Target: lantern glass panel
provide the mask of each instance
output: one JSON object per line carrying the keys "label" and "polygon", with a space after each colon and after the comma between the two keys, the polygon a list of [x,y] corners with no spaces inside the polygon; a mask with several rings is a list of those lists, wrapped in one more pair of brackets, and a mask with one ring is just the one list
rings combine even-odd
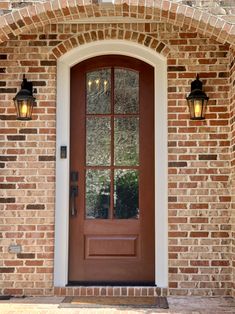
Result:
{"label": "lantern glass panel", "polygon": [[205,117],[207,101],[206,99],[198,98],[194,99],[188,99],[188,103],[190,114],[190,118],[193,120],[201,120],[205,119]]}
{"label": "lantern glass panel", "polygon": [[193,119],[195,118],[194,111],[194,100],[188,100],[189,109],[190,113],[190,118]]}
{"label": "lantern glass panel", "polygon": [[16,99],[15,101],[15,105],[17,113],[17,119],[22,120],[31,120],[33,107],[33,103],[32,99]]}
{"label": "lantern glass panel", "polygon": [[203,99],[202,102],[202,117],[205,118],[206,110],[206,108],[208,100],[207,99]]}
{"label": "lantern glass panel", "polygon": [[194,102],[194,116],[197,120],[197,118],[201,118],[202,116],[202,108],[203,100],[201,99],[195,99]]}

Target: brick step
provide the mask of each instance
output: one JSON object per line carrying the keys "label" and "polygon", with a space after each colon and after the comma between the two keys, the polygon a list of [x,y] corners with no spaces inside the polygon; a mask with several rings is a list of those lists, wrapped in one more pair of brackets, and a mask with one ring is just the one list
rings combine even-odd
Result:
{"label": "brick step", "polygon": [[161,288],[154,286],[72,286],[70,287],[54,287],[54,295],[57,296],[133,296],[137,297],[142,296],[168,296],[168,288]]}

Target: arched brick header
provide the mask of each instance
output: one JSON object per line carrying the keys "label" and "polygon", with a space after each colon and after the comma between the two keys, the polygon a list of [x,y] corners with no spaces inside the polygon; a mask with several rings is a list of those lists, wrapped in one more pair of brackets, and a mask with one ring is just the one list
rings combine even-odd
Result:
{"label": "arched brick header", "polygon": [[52,52],[53,56],[57,59],[58,58],[72,49],[78,46],[92,42],[100,40],[115,39],[131,41],[145,46],[152,49],[166,57],[172,48],[171,48],[165,43],[147,34],[137,31],[133,31],[133,30],[114,27],[110,27],[106,26],[108,27],[99,28],[95,30],[90,30],[86,32],[80,33],[78,35],[72,36],[56,46],[57,47],[53,47]]}
{"label": "arched brick header", "polygon": [[84,18],[91,18],[94,23],[96,18],[103,17],[119,17],[139,19],[143,19],[147,22],[152,21],[159,22],[157,21],[166,22],[178,26],[187,26],[193,31],[206,35],[222,43],[227,42],[235,46],[235,26],[213,15],[188,6],[183,5],[180,3],[174,3],[168,0],[148,0],[145,2],[141,0],[116,0],[114,4],[93,4],[91,0],[80,0],[76,1],[66,0],[54,0],[47,2],[28,6],[19,10],[0,17],[0,42],[4,42],[14,36],[28,31],[32,28],[49,24],[71,20],[78,20]]}

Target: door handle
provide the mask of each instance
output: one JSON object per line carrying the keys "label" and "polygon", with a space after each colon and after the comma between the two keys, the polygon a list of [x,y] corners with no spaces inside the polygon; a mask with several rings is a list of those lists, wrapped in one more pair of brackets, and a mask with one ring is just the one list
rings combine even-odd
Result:
{"label": "door handle", "polygon": [[74,185],[72,187],[71,185],[70,191],[70,195],[71,209],[70,207],[71,216],[75,216],[77,215],[76,202],[76,198],[78,195],[78,186]]}

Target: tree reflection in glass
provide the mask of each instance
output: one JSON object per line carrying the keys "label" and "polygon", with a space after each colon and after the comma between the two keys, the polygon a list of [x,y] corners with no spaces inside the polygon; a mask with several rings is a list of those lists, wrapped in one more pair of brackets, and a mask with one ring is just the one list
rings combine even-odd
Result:
{"label": "tree reflection in glass", "polygon": [[114,205],[114,216],[116,219],[120,219],[139,218],[139,185],[138,170],[115,170],[115,177],[114,182],[115,186]]}
{"label": "tree reflection in glass", "polygon": [[115,114],[136,113],[140,112],[139,111],[139,73],[135,71],[127,69],[115,69],[114,73],[115,91],[115,111],[114,109]]}
{"label": "tree reflection in glass", "polygon": [[106,219],[108,218],[108,213],[110,205],[110,170],[87,170],[86,175],[86,218],[93,219],[95,218]]}

